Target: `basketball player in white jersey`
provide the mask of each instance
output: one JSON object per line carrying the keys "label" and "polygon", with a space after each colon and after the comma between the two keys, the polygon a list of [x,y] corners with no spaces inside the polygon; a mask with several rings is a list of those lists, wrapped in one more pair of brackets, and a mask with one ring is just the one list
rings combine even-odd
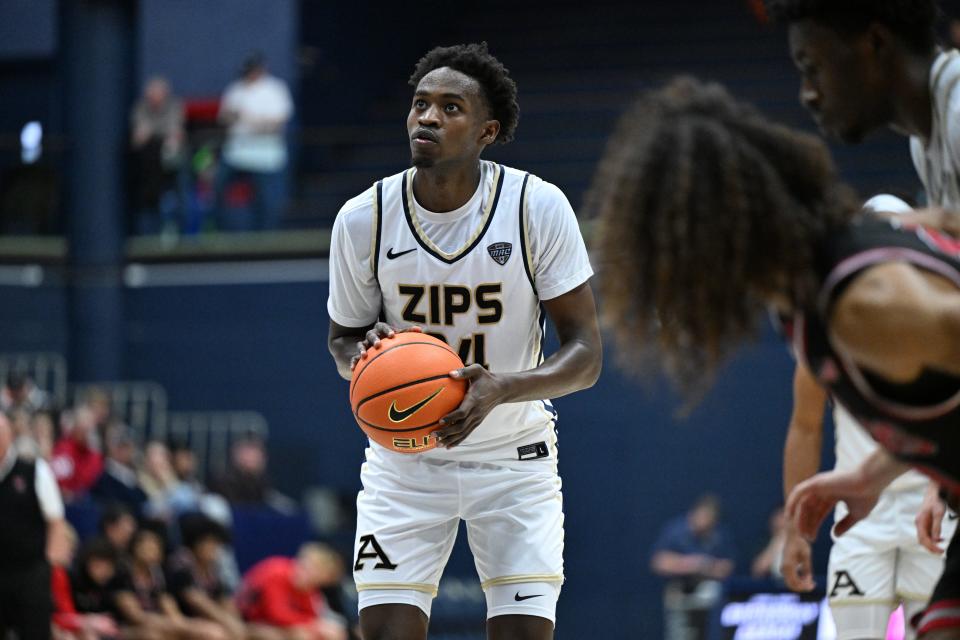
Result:
{"label": "basketball player in white jersey", "polygon": [[[484,44],[436,48],[419,61],[409,83],[415,88],[407,123],[413,168],[384,179],[343,206],[334,225],[330,253],[329,346],[342,376],[349,379],[355,362],[397,330],[421,330],[439,336],[456,348],[468,366],[450,374],[470,381],[469,390],[461,406],[443,419],[436,435],[439,448],[416,454],[390,452],[371,441],[361,473],[364,490],[359,494],[354,576],[359,593],[360,622],[364,640],[426,639],[430,608],[461,519],[466,522],[470,545],[487,600],[488,637],[497,640],[552,639],[556,604],[563,578],[563,517],[554,426],[557,416],[548,400],[591,386],[599,375],[602,353],[594,300],[589,281],[592,271],[574,213],[560,189],[528,173],[479,159],[486,146],[511,140],[517,123],[516,85]],[[556,326],[560,349],[545,359],[541,346],[545,328],[543,309]]]}
{"label": "basketball player in white jersey", "polygon": [[[912,470],[899,478],[885,490],[880,502],[867,518],[843,536],[835,537],[831,548],[826,590],[837,629],[838,640],[884,639],[891,612],[902,603],[907,621],[923,610],[943,569],[943,556],[931,553],[918,542],[914,521],[922,506],[928,480]],[[784,482],[785,498],[801,482],[812,476],[819,470],[824,412],[830,398],[805,366],[797,366],[794,382],[794,406],[784,450]],[[878,449],[878,445],[842,407],[834,405],[836,470],[849,470],[857,467]],[[810,544],[788,523],[781,570],[788,587],[798,591],[813,590]],[[870,199],[863,208],[879,213],[908,217],[913,212],[908,204],[893,196],[882,195]],[[952,536],[954,521],[942,519],[943,535]],[[839,522],[846,514],[845,507],[839,507],[835,519]],[[907,623],[906,638],[915,638],[915,630]]]}
{"label": "basketball player in white jersey", "polygon": [[[887,127],[910,137],[910,153],[931,205],[960,209],[957,169],[960,165],[960,82],[960,59],[956,51],[941,51],[936,46],[935,26],[940,11],[935,0],[771,0],[768,5],[772,19],[788,25],[791,54],[802,77],[800,99],[826,135],[857,144],[873,131]],[[933,554],[942,554],[939,543],[953,531],[941,531],[945,507],[937,497],[937,487],[931,484],[922,503],[917,500],[917,476],[909,474],[895,483],[868,519],[857,526],[855,539],[837,538],[832,553],[828,589],[841,638],[882,638],[885,630],[883,611],[895,600],[903,600],[908,621],[916,600],[929,595],[936,579],[922,581],[941,561],[914,553],[902,538],[903,530],[915,516],[918,541]],[[794,486],[817,472],[819,438],[826,395],[814,389],[812,376],[798,367],[795,377],[795,408],[785,450],[785,489],[788,495]],[[809,544],[793,531],[788,534],[783,563],[784,576],[791,589],[811,589]],[[837,586],[850,580],[849,565],[862,564],[860,572],[872,577],[870,587]],[[838,438],[850,440],[855,436],[845,415],[837,420]],[[838,439],[838,468],[856,461],[840,460],[840,453],[852,450]],[[884,545],[878,539],[894,531]],[[891,563],[890,548],[899,550]],[[909,512],[915,503],[919,514]],[[857,635],[870,628],[870,635]]]}

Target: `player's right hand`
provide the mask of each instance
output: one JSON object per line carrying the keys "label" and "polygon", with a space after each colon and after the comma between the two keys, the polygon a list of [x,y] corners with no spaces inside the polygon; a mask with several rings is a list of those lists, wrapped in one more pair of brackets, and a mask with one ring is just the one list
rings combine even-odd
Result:
{"label": "player's right hand", "polygon": [[780,568],[785,584],[794,592],[808,592],[813,590],[815,586],[812,574],[811,545],[791,526],[787,524]]}
{"label": "player's right hand", "polygon": [[393,337],[396,333],[409,331],[414,332],[422,332],[421,328],[417,326],[413,326],[403,329],[397,329],[384,322],[377,322],[365,335],[364,340],[357,343],[358,353],[351,360],[350,367],[352,371],[359,361],[367,356],[367,351],[378,347],[382,338],[386,338]]}
{"label": "player's right hand", "polygon": [[946,506],[939,495],[939,486],[935,483],[931,482],[926,490],[920,510],[915,519],[918,543],[932,553],[941,556],[945,551],[939,546],[943,541],[941,534],[941,526],[946,510]]}

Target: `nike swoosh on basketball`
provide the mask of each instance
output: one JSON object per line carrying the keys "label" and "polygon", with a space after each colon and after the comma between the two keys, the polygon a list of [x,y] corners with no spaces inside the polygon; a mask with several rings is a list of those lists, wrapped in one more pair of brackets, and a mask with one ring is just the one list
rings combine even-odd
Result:
{"label": "nike swoosh on basketball", "polygon": [[528,595],[522,596],[516,591],[515,597],[515,601],[520,602],[529,599],[543,596],[543,594]]}
{"label": "nike swoosh on basketball", "polygon": [[396,401],[393,401],[390,406],[388,412],[389,419],[393,422],[398,423],[406,420],[415,414],[424,407],[438,395],[442,392],[443,388],[442,386],[433,393],[427,397],[411,406],[406,409],[399,409],[396,405]]}
{"label": "nike swoosh on basketball", "polygon": [[389,260],[392,260],[412,252],[416,251],[416,247],[412,248],[413,249],[403,251],[396,253],[393,252],[393,248],[392,247],[388,249],[386,256]]}

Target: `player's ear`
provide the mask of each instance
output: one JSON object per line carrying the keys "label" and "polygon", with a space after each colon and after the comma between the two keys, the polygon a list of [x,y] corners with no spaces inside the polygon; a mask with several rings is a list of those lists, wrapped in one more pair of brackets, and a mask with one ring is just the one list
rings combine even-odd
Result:
{"label": "player's ear", "polygon": [[499,133],[500,128],[500,124],[498,120],[488,120],[483,123],[481,130],[481,136],[479,142],[484,145],[490,145],[494,143]]}

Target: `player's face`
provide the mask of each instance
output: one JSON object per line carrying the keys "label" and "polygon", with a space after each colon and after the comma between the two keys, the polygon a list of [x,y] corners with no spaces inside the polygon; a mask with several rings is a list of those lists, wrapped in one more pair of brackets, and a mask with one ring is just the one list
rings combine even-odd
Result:
{"label": "player's face", "polygon": [[485,146],[493,142],[499,129],[499,123],[488,119],[488,110],[477,81],[463,73],[444,67],[432,71],[423,77],[416,88],[407,120],[407,126],[413,165],[424,168],[460,161],[475,161]]}
{"label": "player's face", "polygon": [[811,114],[824,135],[854,144],[861,142],[867,134],[889,123],[889,95],[884,86],[885,74],[870,40],[869,32],[859,35],[845,35],[809,20],[793,23],[788,31],[791,55],[801,75],[800,101]]}

